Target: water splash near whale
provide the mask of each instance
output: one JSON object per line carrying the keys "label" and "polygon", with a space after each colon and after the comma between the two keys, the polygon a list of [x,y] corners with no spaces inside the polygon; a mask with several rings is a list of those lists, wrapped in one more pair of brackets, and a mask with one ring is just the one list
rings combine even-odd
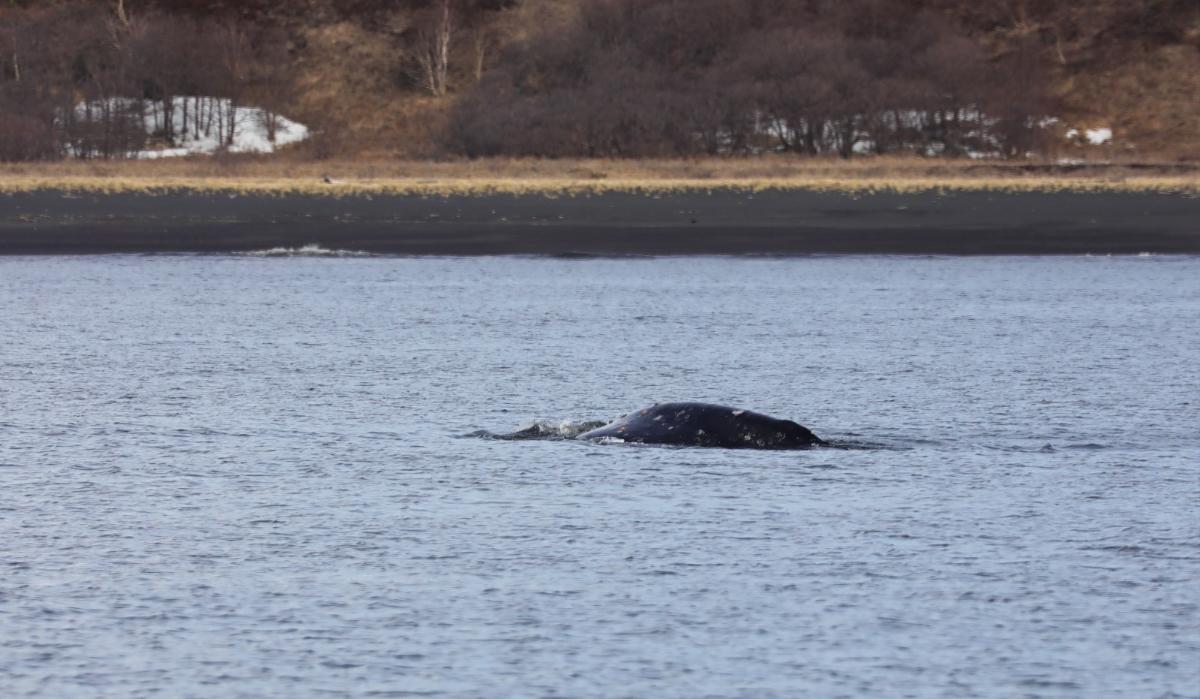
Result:
{"label": "water splash near whale", "polygon": [[505,441],[559,441],[574,440],[580,435],[608,424],[607,421],[585,421],[563,420],[558,422],[550,421],[540,421],[519,430],[507,433],[497,433],[486,430],[479,430],[464,436]]}

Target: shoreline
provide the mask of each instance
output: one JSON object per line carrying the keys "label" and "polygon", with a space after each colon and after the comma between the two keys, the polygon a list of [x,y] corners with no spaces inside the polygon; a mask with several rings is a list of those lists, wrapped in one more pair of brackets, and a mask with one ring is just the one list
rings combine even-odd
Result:
{"label": "shoreline", "polygon": [[0,188],[0,255],[209,252],[243,252],[315,246],[327,249],[401,255],[542,255],[547,256],[879,254],[930,255],[1200,254],[1200,197],[1192,190],[1118,189],[1007,189],[957,187],[899,189],[773,188],[682,186],[642,190],[632,188],[503,190],[364,191],[332,185],[318,193],[237,189],[177,189],[161,182],[158,189]]}

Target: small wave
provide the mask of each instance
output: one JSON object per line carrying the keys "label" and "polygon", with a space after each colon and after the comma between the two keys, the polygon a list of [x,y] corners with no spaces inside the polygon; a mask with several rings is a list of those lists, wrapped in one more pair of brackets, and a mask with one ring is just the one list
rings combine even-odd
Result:
{"label": "small wave", "polygon": [[863,440],[829,439],[817,448],[847,450],[905,450],[912,449],[912,447],[899,445],[888,444]]}
{"label": "small wave", "polygon": [[299,247],[278,247],[262,250],[234,253],[241,256],[258,257],[360,257],[371,256],[368,252],[362,251],[338,249],[328,249],[316,244],[310,244]]}

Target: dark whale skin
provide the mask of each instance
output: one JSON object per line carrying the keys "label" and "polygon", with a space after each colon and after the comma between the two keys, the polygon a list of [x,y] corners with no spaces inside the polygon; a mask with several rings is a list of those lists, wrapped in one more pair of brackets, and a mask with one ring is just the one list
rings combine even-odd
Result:
{"label": "dark whale skin", "polygon": [[624,416],[613,422],[579,435],[576,439],[585,440],[616,439],[632,443],[747,449],[804,449],[826,444],[805,427],[789,420],[783,420],[746,410],[710,404],[685,402],[657,404]]}

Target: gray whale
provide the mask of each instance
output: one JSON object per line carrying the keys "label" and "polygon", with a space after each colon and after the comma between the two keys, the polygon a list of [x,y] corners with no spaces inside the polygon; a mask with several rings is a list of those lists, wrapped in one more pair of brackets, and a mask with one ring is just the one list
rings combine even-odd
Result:
{"label": "gray whale", "polygon": [[797,423],[741,409],[702,403],[682,402],[657,404],[629,414],[601,427],[576,435],[575,440],[600,440],[609,439],[632,443],[751,449],[804,449],[827,444],[805,427]]}

